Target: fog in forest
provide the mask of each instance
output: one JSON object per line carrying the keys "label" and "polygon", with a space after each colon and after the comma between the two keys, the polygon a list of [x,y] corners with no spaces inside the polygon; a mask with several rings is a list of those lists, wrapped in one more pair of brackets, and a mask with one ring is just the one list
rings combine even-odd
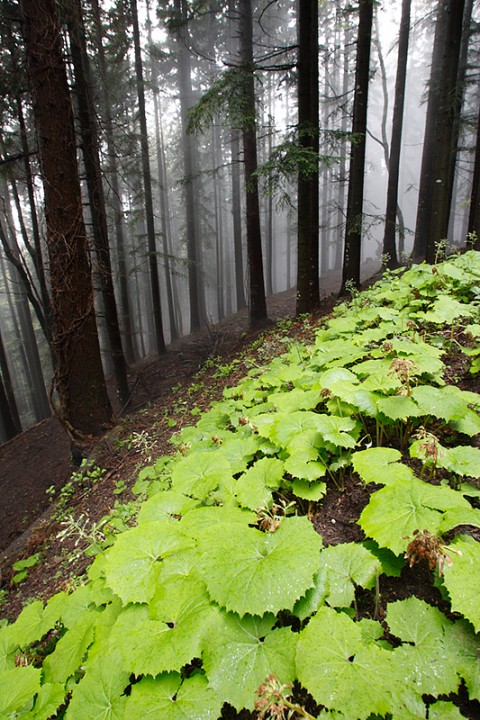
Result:
{"label": "fog in forest", "polygon": [[[368,0],[318,2],[318,38],[310,65],[299,62],[303,39],[300,29],[301,13],[316,12],[316,3],[259,0],[169,0],[66,0],[56,5],[50,0],[0,1],[2,103],[0,178],[0,441],[4,442],[49,415],[51,396],[69,427],[95,433],[96,427],[81,426],[88,409],[79,418],[69,406],[78,372],[70,358],[81,350],[61,345],[67,333],[83,333],[84,318],[75,318],[76,281],[85,291],[90,270],[103,373],[115,377],[121,406],[128,395],[124,368],[144,358],[161,353],[172,340],[249,307],[253,326],[262,316],[261,297],[299,286],[301,181],[312,177],[318,208],[309,220],[319,258],[310,271],[318,278],[335,272],[344,283],[355,282],[346,260],[352,147],[365,145],[363,203],[355,222],[361,262],[375,261],[377,270],[387,262],[384,245],[393,115],[395,105],[401,19],[409,9],[407,63],[401,131],[395,231],[396,264],[431,259],[431,245],[447,238],[450,247],[463,247],[474,235],[478,218],[478,180],[475,176],[479,109],[479,8],[472,2],[408,0],[375,3],[367,35],[359,33],[359,19]],[[81,222],[63,250],[56,246],[67,201],[59,200],[62,183],[69,185],[69,172],[78,173],[81,202]],[[367,131],[352,135],[360,44],[369,56]],[[59,77],[56,111],[42,115],[42,92],[33,70],[55,56]],[[310,130],[308,121],[299,121],[302,74],[318,87],[318,129]],[[49,14],[52,44],[41,58],[35,45],[36,13]],[[59,155],[71,107],[75,170]],[[424,209],[430,239],[419,236],[419,192],[422,182],[434,208]],[[442,202],[445,231],[434,237],[432,218]],[[64,173],[54,200],[49,173]],[[435,152],[427,173],[424,148],[431,139]],[[322,297],[322,281],[318,294],[296,308],[313,307]],[[258,202],[258,232],[251,225],[255,196]],[[442,58],[443,69],[435,75],[433,57]],[[87,263],[80,272],[72,246]],[[455,40],[457,51],[452,59],[444,55]],[[96,378],[92,392],[97,397],[103,378]],[[257,151],[252,175],[249,166],[252,148]],[[89,309],[88,292],[77,304]],[[85,246],[76,244],[85,227]],[[434,194],[446,183],[445,196]],[[254,105],[248,105],[250,82]]]}

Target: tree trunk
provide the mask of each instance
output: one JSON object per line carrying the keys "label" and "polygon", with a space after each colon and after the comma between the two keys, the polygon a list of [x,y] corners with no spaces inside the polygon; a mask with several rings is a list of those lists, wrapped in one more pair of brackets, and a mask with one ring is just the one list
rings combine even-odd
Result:
{"label": "tree trunk", "polygon": [[21,432],[22,428],[11,380],[11,378],[5,351],[1,331],[0,334],[0,412],[5,434],[8,441]]}
{"label": "tree trunk", "polygon": [[125,362],[122,345],[113,281],[102,174],[99,156],[99,145],[94,104],[92,94],[92,80],[87,53],[85,33],[80,0],[70,0],[69,34],[75,81],[75,89],[78,100],[78,113],[91,217],[93,238],[105,316],[105,320],[117,392],[121,408],[125,407],[130,395]]}
{"label": "tree trunk", "polygon": [[148,254],[153,310],[155,333],[155,345],[157,354],[163,354],[166,350],[163,328],[157,255],[153,205],[151,173],[150,166],[144,83],[137,5],[137,0],[130,0],[130,4],[132,16],[135,59],[139,113],[140,135],[144,192],[144,201],[146,218]]}
{"label": "tree trunk", "polygon": [[193,105],[193,98],[190,55],[187,40],[186,28],[188,12],[185,0],[175,0],[176,22],[176,35],[179,52],[179,58],[177,71],[180,96],[184,172],[183,185],[185,201],[189,290],[190,300],[190,328],[191,332],[199,329],[206,319],[204,288],[201,276],[201,253],[197,196],[198,172],[198,162],[194,137],[187,133],[188,111]]}
{"label": "tree trunk", "polygon": [[[317,164],[316,171],[306,174],[300,169],[298,179],[298,192],[297,285],[296,308],[297,314],[309,312],[319,306],[319,177]],[[299,141],[302,147],[318,154],[319,149],[318,32],[318,0],[299,0],[299,14],[298,18],[299,32],[298,79],[298,127]]]}
{"label": "tree trunk", "polygon": [[369,75],[371,41],[373,14],[373,0],[359,0],[359,17],[355,82],[352,131],[354,140],[351,144],[347,208],[343,270],[341,294],[345,293],[347,285],[350,281],[357,288],[360,284],[361,244],[362,232],[365,161]]}
{"label": "tree trunk", "polygon": [[112,190],[110,200],[113,212],[118,269],[119,303],[125,350],[126,362],[133,362],[135,358],[133,343],[133,334],[128,286],[128,273],[125,252],[125,238],[123,212],[120,194],[120,187],[116,151],[114,137],[114,128],[112,116],[112,105],[110,97],[109,85],[110,81],[103,43],[103,31],[98,0],[90,0],[95,34],[96,50],[101,79],[102,106],[109,171],[108,175]]}
{"label": "tree trunk", "polygon": [[54,0],[20,0],[28,70],[39,143],[39,151],[43,176],[52,304],[54,319],[53,344],[57,360],[56,365],[55,384],[60,400],[59,416],[73,438],[100,433],[111,420],[111,408],[104,380],[94,311],[91,272],[86,234],[82,214],[82,204],[77,162],[73,115],[62,51],[60,30]]}
{"label": "tree trunk", "polygon": [[[170,238],[171,234],[169,213],[168,192],[166,184],[166,177],[163,153],[163,140],[161,111],[159,99],[159,76],[156,58],[153,52],[150,59],[151,82],[153,89],[153,97],[155,132],[155,146],[157,165],[157,176],[159,196],[163,262],[165,273],[165,286],[167,298],[170,337],[171,341],[175,340],[179,335],[175,313],[175,307],[173,283],[171,268],[172,261],[170,255]],[[153,45],[152,26],[150,18],[150,2],[147,0],[146,6],[147,16],[147,31],[149,44]]]}
{"label": "tree trunk", "polygon": [[480,249],[480,108],[479,106],[477,125],[476,145],[475,152],[474,166],[470,199],[470,203],[468,223],[468,243],[471,248],[478,250]]}
{"label": "tree trunk", "polygon": [[464,0],[439,0],[438,6],[429,90],[423,152],[414,246],[411,254],[415,260],[435,261],[438,243],[447,237],[456,149],[453,145],[455,129],[455,125],[458,121],[458,104],[456,99],[459,58],[461,43]]}
{"label": "tree trunk", "polygon": [[235,287],[236,306],[237,312],[246,306],[244,283],[242,240],[241,204],[240,185],[240,140],[238,130],[232,129],[230,136],[231,158],[232,206],[233,241],[234,251]]}
{"label": "tree trunk", "polygon": [[395,87],[395,96],[392,123],[392,129],[388,170],[387,201],[386,208],[385,227],[383,243],[383,253],[388,256],[387,264],[390,269],[398,266],[398,256],[396,246],[396,225],[401,147],[405,93],[410,24],[411,0],[403,0],[399,37],[398,57]]}
{"label": "tree trunk", "polygon": [[267,319],[261,235],[258,182],[255,172],[257,168],[257,148],[254,73],[252,26],[252,9],[251,0],[240,0],[238,7],[240,39],[240,60],[241,64],[239,71],[243,73],[244,114],[242,130],[244,157],[246,200],[247,253],[248,257],[250,294],[250,322],[252,326],[260,325]]}

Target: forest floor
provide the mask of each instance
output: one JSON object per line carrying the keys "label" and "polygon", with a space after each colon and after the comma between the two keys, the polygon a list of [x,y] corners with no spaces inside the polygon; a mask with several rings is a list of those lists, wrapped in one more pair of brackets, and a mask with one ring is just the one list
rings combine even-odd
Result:
{"label": "forest floor", "polygon": [[[92,465],[103,470],[100,481],[92,472],[81,473],[72,462],[69,439],[57,419],[50,418],[24,432],[0,448],[0,615],[14,619],[28,599],[47,598],[58,590],[70,586],[90,562],[81,550],[89,543],[81,542],[78,533],[58,539],[70,517],[88,519],[90,529],[116,506],[128,519],[133,497],[131,491],[141,468],[174,451],[169,438],[183,426],[195,423],[199,412],[208,408],[213,400],[220,398],[225,385],[233,385],[248,372],[243,359],[257,356],[259,364],[265,364],[284,350],[282,339],[275,331],[273,323],[290,318],[283,331],[285,337],[307,342],[313,339],[317,319],[330,313],[336,302],[341,277],[337,274],[321,281],[322,305],[309,324],[295,320],[295,289],[270,296],[267,302],[270,325],[255,331],[249,330],[248,311],[244,310],[214,326],[175,341],[161,358],[148,358],[130,369],[133,392],[129,409],[104,436],[93,443],[88,456]],[[353,522],[369,499],[354,483],[343,492],[330,495],[325,505],[325,515],[316,519],[317,528],[328,542],[348,541],[358,528]],[[38,553],[38,561],[26,571],[26,579],[14,581],[13,563],[30,557]],[[362,269],[365,282],[379,270],[379,265],[370,263]]]}

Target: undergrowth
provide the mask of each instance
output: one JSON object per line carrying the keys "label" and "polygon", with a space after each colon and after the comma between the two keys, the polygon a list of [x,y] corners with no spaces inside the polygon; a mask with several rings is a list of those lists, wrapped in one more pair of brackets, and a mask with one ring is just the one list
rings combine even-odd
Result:
{"label": "undergrowth", "polygon": [[[0,717],[8,718],[87,720],[145,718],[214,720],[227,710],[249,711],[261,718],[313,717],[325,719],[452,720],[462,717],[458,697],[480,701],[478,576],[480,572],[480,547],[471,529],[480,528],[479,395],[445,382],[450,348],[464,352],[472,375],[479,371],[480,254],[472,251],[434,266],[421,265],[389,273],[377,285],[337,307],[333,315],[319,326],[312,345],[285,344],[286,351],[264,367],[253,364],[248,374],[192,426],[173,436],[177,452],[141,471],[135,488],[141,502],[136,525],[107,539],[101,527],[91,543],[96,555],[85,583],[73,591],[56,593],[48,602],[34,601],[23,610],[15,623],[0,627]],[[326,546],[310,521],[330,485],[341,489],[350,474],[375,488],[358,521],[366,540]],[[381,575],[398,575],[403,564],[427,563],[443,600],[441,609],[413,596],[382,604],[378,588]],[[376,598],[371,613],[358,612],[357,591],[368,591]],[[80,527],[76,532],[93,533],[92,528]]]}

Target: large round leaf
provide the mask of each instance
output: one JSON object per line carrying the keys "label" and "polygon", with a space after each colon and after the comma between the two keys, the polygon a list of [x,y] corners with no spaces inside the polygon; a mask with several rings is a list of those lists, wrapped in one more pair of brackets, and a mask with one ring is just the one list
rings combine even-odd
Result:
{"label": "large round leaf", "polygon": [[442,521],[444,511],[457,508],[470,508],[469,504],[462,495],[447,487],[433,486],[416,478],[412,478],[401,483],[395,483],[383,488],[372,495],[368,504],[361,514],[359,523],[368,537],[372,538],[381,546],[386,547],[398,554],[405,550],[415,531],[427,529],[433,534],[438,534]]}
{"label": "large round leaf", "polygon": [[171,673],[161,675],[154,679],[150,678],[144,678],[138,683],[134,685],[126,707],[125,718],[136,718],[143,720],[194,720],[216,720],[220,714],[221,708],[223,703],[209,686],[204,675],[198,674],[183,680],[178,673]]}
{"label": "large round leaf", "polygon": [[297,647],[296,659],[298,678],[302,685],[312,694],[316,702],[330,709],[338,710],[351,720],[359,718],[364,720],[372,714],[386,715],[396,705],[401,689],[401,684],[395,676],[390,659],[391,653],[377,646],[373,639],[362,632],[362,624],[354,622],[346,615],[325,606],[320,609],[301,633]]}
{"label": "large round leaf", "polygon": [[292,609],[295,603],[313,584],[313,578],[317,569],[322,540],[306,517],[290,517],[282,520],[279,528],[273,533],[264,533],[255,528],[234,524],[220,538],[216,527],[208,528],[200,538],[201,557],[200,570],[211,598],[221,606],[242,616],[247,613],[254,615],[262,615],[269,611],[275,613],[283,609]]}
{"label": "large round leaf", "polygon": [[203,653],[203,662],[210,684],[222,699],[234,706],[238,710],[245,707],[252,709],[255,698],[255,691],[269,674],[275,674],[283,683],[292,682],[295,678],[295,649],[298,636],[288,628],[280,628],[272,629],[276,619],[274,615],[267,614],[262,618],[247,616],[242,618],[232,613],[227,614],[219,613],[219,621],[212,629],[210,640]]}
{"label": "large round leaf", "polygon": [[185,550],[194,545],[193,541],[181,533],[177,524],[172,524],[161,521],[155,521],[144,523],[121,534],[109,552],[105,567],[105,572],[107,583],[116,594],[121,598],[124,603],[133,602],[148,602],[155,592],[160,565],[159,561],[181,550]]}

